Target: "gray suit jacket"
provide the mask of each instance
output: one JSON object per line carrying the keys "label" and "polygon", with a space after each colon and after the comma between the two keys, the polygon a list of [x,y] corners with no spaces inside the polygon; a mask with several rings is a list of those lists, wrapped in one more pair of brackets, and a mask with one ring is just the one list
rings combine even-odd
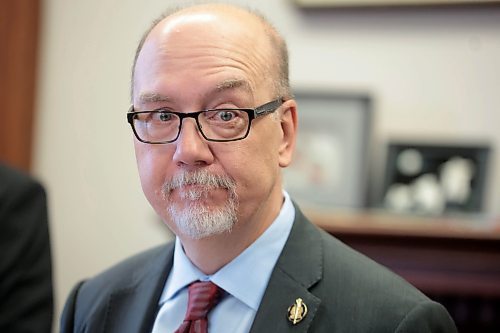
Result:
{"label": "gray suit jacket", "polygon": [[[297,208],[296,217],[290,236],[274,269],[250,333],[325,332],[456,332],[452,319],[441,305],[432,301],[401,278],[312,225]],[[61,332],[104,332],[129,333],[150,332],[158,309],[158,303],[161,292],[172,265],[173,243],[147,251],[131,258],[95,277],[76,286],[70,294],[61,319]],[[300,297],[308,307],[308,313],[302,321],[294,325],[287,318],[288,308]]]}

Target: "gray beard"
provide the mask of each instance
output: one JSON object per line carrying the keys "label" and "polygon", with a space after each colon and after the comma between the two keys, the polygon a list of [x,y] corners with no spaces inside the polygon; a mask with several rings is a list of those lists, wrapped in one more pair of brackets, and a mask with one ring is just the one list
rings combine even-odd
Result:
{"label": "gray beard", "polygon": [[[183,172],[176,175],[171,180],[164,183],[162,190],[167,206],[167,212],[176,225],[179,232],[193,239],[200,239],[226,232],[230,232],[237,220],[237,211],[238,203],[236,191],[236,184],[230,177],[214,175],[209,173],[205,170],[200,170],[193,172]],[[220,188],[226,189],[228,193],[228,199],[222,206],[210,208],[199,201],[209,197],[211,191]],[[180,190],[180,197],[185,201],[182,207],[172,203],[169,199],[171,191],[175,189]],[[183,189],[187,185],[198,185],[193,189]]]}

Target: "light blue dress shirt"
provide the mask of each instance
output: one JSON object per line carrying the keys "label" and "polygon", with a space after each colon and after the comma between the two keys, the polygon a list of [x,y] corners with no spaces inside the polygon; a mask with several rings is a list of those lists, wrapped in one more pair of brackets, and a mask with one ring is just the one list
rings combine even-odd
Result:
{"label": "light blue dress shirt", "polygon": [[183,250],[180,240],[176,239],[174,254],[173,266],[165,285],[159,302],[160,308],[153,327],[152,333],[170,333],[175,331],[183,321],[187,307],[188,299],[188,284],[198,280],[205,281],[210,280],[226,292],[219,304],[209,313],[208,318],[209,324],[208,331],[219,333],[248,333],[250,329],[267,286],[270,276],[288,237],[295,217],[295,210],[288,194],[283,192],[285,199],[278,217],[259,238],[238,256],[214,274],[207,276],[194,266]]}

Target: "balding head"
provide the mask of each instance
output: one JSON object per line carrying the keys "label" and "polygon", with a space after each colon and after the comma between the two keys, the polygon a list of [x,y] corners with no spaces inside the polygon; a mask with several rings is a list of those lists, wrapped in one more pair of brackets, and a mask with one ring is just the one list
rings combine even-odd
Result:
{"label": "balding head", "polygon": [[274,94],[285,98],[291,98],[291,93],[289,84],[288,53],[285,41],[277,31],[261,14],[236,6],[224,4],[204,4],[169,10],[158,18],[144,34],[137,48],[132,69],[132,78],[131,91],[133,97],[135,82],[137,62],[146,43],[153,39],[158,43],[162,43],[164,49],[168,51],[168,35],[192,25],[192,38],[201,33],[207,36],[207,30],[212,28],[213,36],[224,38],[226,34],[230,35],[241,34],[236,40],[244,44],[249,53],[254,52],[259,58],[255,65],[257,74],[262,76],[267,82],[271,81]]}

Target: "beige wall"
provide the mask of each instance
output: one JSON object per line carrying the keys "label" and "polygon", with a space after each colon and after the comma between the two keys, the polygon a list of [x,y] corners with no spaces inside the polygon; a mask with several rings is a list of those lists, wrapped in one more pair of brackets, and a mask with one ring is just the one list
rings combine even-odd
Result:
{"label": "beige wall", "polygon": [[[68,291],[78,280],[93,275],[116,261],[140,250],[162,242],[170,237],[144,199],[140,187],[135,166],[131,134],[124,116],[129,104],[129,74],[135,46],[142,32],[170,1],[102,0],[45,0],[35,146],[35,172],[45,183],[49,192],[51,225],[53,240],[58,316]],[[375,132],[377,145],[375,157],[379,157],[388,138],[435,138],[468,142],[487,141],[498,147],[500,143],[500,18],[500,8],[368,10],[331,11],[313,14],[300,11],[289,0],[261,1],[233,1],[242,4],[248,3],[264,12],[287,37],[291,53],[292,84],[296,87],[320,87],[371,92],[376,100]],[[496,214],[500,213],[500,172],[490,174],[487,212]],[[499,169],[500,157],[498,153],[490,169]]]}

